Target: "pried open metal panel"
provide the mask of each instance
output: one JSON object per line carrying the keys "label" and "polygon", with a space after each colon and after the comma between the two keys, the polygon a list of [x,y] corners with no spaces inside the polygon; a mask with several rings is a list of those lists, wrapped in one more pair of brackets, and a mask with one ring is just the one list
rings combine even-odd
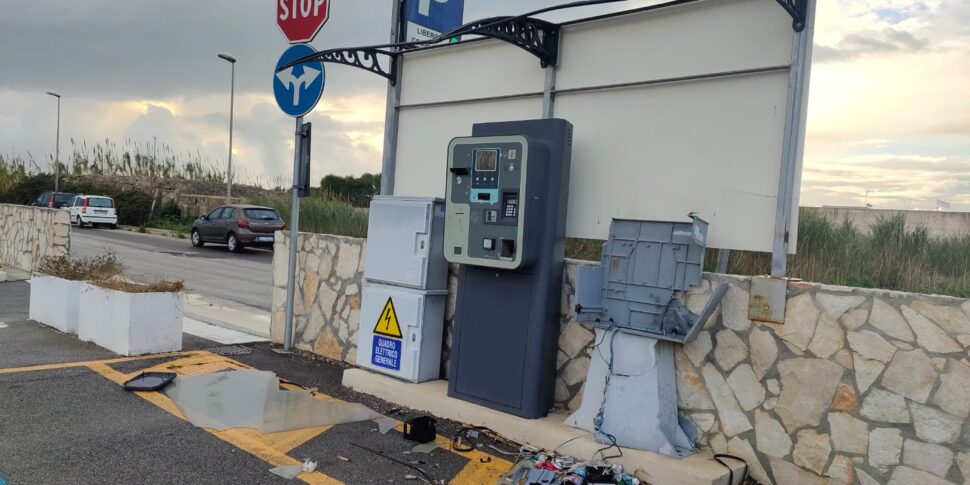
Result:
{"label": "pried open metal panel", "polygon": [[[612,218],[673,220],[693,211],[711,224],[708,247],[764,251],[772,250],[793,36],[790,17],[776,2],[765,0],[703,0],[688,4],[631,13],[612,18],[570,24],[563,27],[554,116],[571,121],[576,129],[566,236],[605,239]],[[474,122],[536,118],[540,116],[544,74],[537,61],[516,47],[492,39],[404,55],[394,194],[440,197],[444,195],[446,151],[451,138],[468,133]],[[797,194],[791,215],[797,228]],[[792,233],[790,251],[795,247]]]}

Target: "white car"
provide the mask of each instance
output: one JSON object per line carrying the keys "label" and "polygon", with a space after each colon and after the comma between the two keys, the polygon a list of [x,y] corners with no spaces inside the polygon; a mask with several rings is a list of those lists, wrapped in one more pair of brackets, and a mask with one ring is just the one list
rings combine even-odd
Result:
{"label": "white car", "polygon": [[86,224],[91,225],[107,225],[113,229],[117,227],[117,214],[114,200],[106,196],[76,195],[65,207],[70,213],[71,224],[75,224],[80,228]]}

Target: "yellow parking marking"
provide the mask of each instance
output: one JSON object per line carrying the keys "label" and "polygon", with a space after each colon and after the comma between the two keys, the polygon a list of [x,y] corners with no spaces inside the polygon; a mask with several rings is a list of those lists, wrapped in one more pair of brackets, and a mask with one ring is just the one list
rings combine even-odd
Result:
{"label": "yellow parking marking", "polygon": [[[183,376],[203,374],[231,369],[252,369],[247,365],[219,355],[204,351],[190,351],[90,361],[62,363],[0,369],[0,374],[52,370],[68,368],[87,368],[119,385],[144,371],[171,371]],[[221,431],[203,428],[208,433],[274,466],[298,465],[301,461],[286,455],[293,449],[330,430],[333,426],[322,426],[314,428],[263,434],[254,429],[238,428]],[[449,483],[456,484],[493,483],[511,468],[512,462],[477,449],[466,452],[452,450],[450,438],[438,435],[435,440],[442,444],[443,450],[465,458],[468,462]],[[166,396],[159,392],[134,392],[140,397],[178,418],[187,421],[180,409]],[[165,362],[128,374],[113,369],[109,364],[166,358],[174,356],[178,359]],[[318,471],[298,475],[298,479],[311,485],[339,485],[343,483]],[[331,401],[340,401],[334,397],[315,391],[311,394],[316,398]],[[282,389],[303,390],[301,386],[286,382],[281,382]],[[403,424],[399,422],[395,428],[402,432]]]}
{"label": "yellow parking marking", "polygon": [[169,357],[182,357],[194,355],[197,352],[174,352],[176,353],[156,354],[142,356],[118,358],[95,361],[69,362],[65,363],[50,364],[13,368],[0,368],[0,374],[26,372],[52,370],[67,368],[83,367],[87,367],[93,364],[110,364],[134,361],[159,359]]}

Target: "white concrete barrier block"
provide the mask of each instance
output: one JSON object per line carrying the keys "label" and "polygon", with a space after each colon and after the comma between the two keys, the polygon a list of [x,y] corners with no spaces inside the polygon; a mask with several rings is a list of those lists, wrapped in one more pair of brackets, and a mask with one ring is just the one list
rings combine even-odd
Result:
{"label": "white concrete barrier block", "polygon": [[131,293],[101,288],[86,283],[81,293],[81,307],[79,323],[79,337],[122,355],[137,355],[178,351],[182,348],[184,297],[183,292],[169,293]]}
{"label": "white concrete barrier block", "polygon": [[34,274],[31,279],[31,285],[29,309],[29,318],[36,321],[52,327],[64,333],[78,334],[78,318],[80,293],[82,282],[76,281],[40,274]]}

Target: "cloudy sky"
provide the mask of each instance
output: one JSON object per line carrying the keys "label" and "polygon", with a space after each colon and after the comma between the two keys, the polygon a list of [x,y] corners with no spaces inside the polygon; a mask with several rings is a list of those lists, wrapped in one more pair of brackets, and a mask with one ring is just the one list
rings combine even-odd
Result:
{"label": "cloudy sky", "polygon": [[[275,3],[268,0],[85,0],[81,2],[0,0],[0,155],[29,156],[43,165],[53,151],[56,101],[43,93],[51,89],[62,93],[62,160],[71,154],[70,138],[92,145],[108,140],[118,145],[133,144],[149,150],[154,139],[176,151],[224,164],[227,152],[229,65],[215,56],[224,50],[237,56],[234,160],[243,178],[268,183],[291,172],[293,120],[282,114],[271,97],[271,67],[287,44],[273,21]],[[819,0],[802,193],[803,205],[861,205],[867,201],[876,207],[935,209],[937,198],[950,202],[954,210],[970,210],[970,2],[935,0]],[[314,122],[314,179],[329,173],[344,175],[380,170],[385,88],[382,78],[341,66],[328,65],[327,93],[308,120]],[[333,0],[332,19],[313,43],[319,49],[387,40],[391,0]],[[466,0],[466,19],[520,12],[558,3],[563,0]],[[592,14],[612,7],[586,8],[569,16]],[[622,9],[657,2],[629,0]]]}

